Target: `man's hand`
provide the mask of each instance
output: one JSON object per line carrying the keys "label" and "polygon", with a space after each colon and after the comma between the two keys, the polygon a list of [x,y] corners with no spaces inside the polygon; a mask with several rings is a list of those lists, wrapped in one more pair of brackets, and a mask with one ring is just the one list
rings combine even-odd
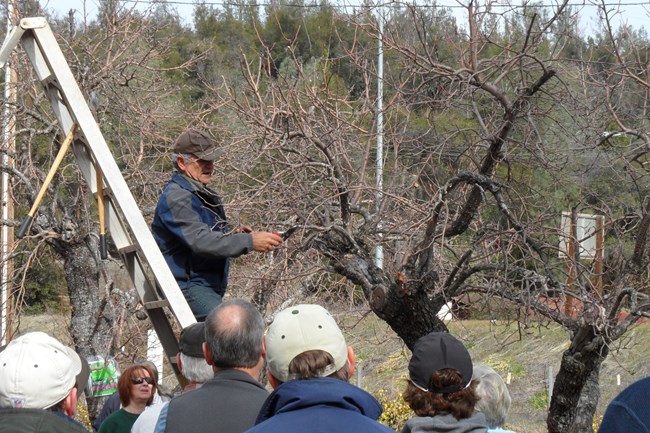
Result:
{"label": "man's hand", "polygon": [[282,237],[277,234],[272,233],[268,232],[252,232],[253,250],[260,252],[268,252],[272,251],[275,247],[283,243]]}
{"label": "man's hand", "polygon": [[253,231],[252,227],[248,226],[241,226],[241,225],[236,228],[235,233],[252,233]]}

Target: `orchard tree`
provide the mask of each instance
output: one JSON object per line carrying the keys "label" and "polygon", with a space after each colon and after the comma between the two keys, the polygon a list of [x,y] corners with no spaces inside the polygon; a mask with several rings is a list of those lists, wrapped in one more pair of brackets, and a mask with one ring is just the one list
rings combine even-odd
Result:
{"label": "orchard tree", "polygon": [[[645,107],[646,93],[637,82],[646,69],[635,66],[621,79],[619,64],[569,60],[566,52],[584,49],[577,30],[577,18],[563,2],[554,10],[513,7],[514,14],[494,15],[489,4],[480,8],[470,2],[462,26],[444,11],[410,5],[392,8],[380,35],[376,16],[352,16],[359,38],[339,40],[365,85],[354,93],[333,69],[331,58],[305,59],[289,36],[280,69],[269,71],[264,65],[277,54],[277,46],[262,38],[262,57],[241,60],[247,87],[222,84],[211,89],[213,107],[224,119],[236,113],[247,128],[230,128],[224,135],[233,163],[226,184],[237,185],[231,196],[292,233],[282,260],[283,272],[276,280],[281,285],[302,276],[298,292],[272,292],[270,282],[261,288],[263,303],[277,296],[276,306],[291,296],[299,297],[321,280],[337,288],[337,274],[362,292],[372,311],[388,323],[410,348],[422,334],[447,328],[435,315],[444,304],[468,292],[505,301],[524,314],[530,311],[563,325],[572,343],[563,355],[547,419],[550,432],[590,431],[598,393],[598,371],[612,344],[649,309],[643,292],[648,272],[648,181],[645,150],[634,160],[629,152],[639,142],[621,141],[622,122],[615,131],[609,128],[622,105],[611,100],[614,95],[635,107]],[[562,237],[580,241],[575,230],[561,232],[561,212],[569,212],[575,225],[578,212],[604,215],[607,252],[604,263],[559,246]],[[361,33],[384,43],[383,172],[380,183],[375,162],[378,125],[376,120],[377,44],[362,43]],[[643,129],[644,113],[626,106],[630,130]],[[589,76],[598,67],[605,70],[598,76],[627,81],[610,94],[612,83]],[[321,268],[331,272],[331,277],[304,278]],[[382,247],[384,263],[378,266],[377,247]],[[619,314],[624,307],[629,315],[620,322]]]}

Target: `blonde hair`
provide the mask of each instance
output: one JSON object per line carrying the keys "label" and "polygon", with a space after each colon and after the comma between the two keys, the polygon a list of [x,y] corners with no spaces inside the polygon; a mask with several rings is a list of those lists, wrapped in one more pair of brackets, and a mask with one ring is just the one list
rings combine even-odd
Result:
{"label": "blonde hair", "polygon": [[495,428],[502,427],[505,423],[506,417],[511,405],[511,397],[506,385],[501,377],[498,373],[488,366],[479,365],[474,367],[474,378],[479,380],[476,391],[480,400],[476,403],[476,409],[484,414],[489,428]]}

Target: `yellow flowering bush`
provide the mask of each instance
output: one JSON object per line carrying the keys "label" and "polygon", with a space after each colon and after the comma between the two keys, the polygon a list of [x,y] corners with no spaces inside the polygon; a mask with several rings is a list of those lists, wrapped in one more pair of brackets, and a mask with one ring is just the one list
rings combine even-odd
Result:
{"label": "yellow flowering bush", "polygon": [[384,410],[378,421],[383,424],[394,430],[399,431],[410,418],[414,416],[414,415],[409,406],[404,400],[401,394],[400,394],[393,398],[389,397],[387,391],[382,389],[377,394],[377,398],[381,404]]}

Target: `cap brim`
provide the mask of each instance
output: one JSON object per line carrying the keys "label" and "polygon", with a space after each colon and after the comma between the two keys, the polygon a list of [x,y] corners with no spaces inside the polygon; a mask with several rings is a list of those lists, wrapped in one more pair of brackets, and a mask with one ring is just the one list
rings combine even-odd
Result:
{"label": "cap brim", "polygon": [[200,159],[208,161],[212,161],[218,158],[224,153],[223,150],[215,146],[203,152],[194,153],[195,156]]}
{"label": "cap brim", "polygon": [[75,378],[75,384],[77,388],[79,393],[84,392],[88,386],[90,371],[89,365],[86,359],[71,348],[66,348],[70,350],[68,350],[68,355],[73,362],[75,366],[75,370],[78,371]]}

